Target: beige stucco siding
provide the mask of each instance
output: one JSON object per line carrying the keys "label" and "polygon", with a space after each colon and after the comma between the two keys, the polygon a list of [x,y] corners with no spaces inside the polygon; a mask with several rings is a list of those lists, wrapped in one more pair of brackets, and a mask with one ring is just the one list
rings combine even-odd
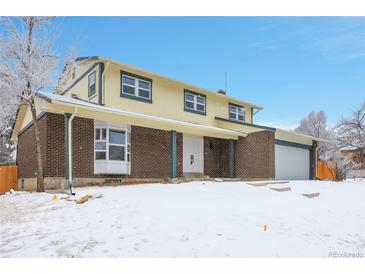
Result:
{"label": "beige stucco siding", "polygon": [[[214,96],[210,93],[195,89],[190,86],[184,85],[178,82],[171,81],[154,76],[143,74],[137,71],[134,71],[129,68],[122,67],[115,64],[111,64],[105,74],[105,105],[109,107],[119,108],[146,114],[184,121],[192,122],[207,125],[218,126],[215,116],[224,118],[228,118],[228,104],[232,101],[224,96]],[[142,76],[152,79],[152,104],[122,97],[120,96],[121,88],[121,70]],[[206,115],[197,114],[184,111],[184,89],[186,89],[206,95]],[[246,122],[251,122],[251,107],[246,104]]]}
{"label": "beige stucco siding", "polygon": [[[99,66],[97,66],[88,73],[82,78],[79,81],[79,78],[83,76],[83,74],[89,70],[97,61],[88,61],[86,62],[81,62],[75,71],[75,77],[76,78],[72,79],[71,72],[68,72],[69,76],[69,79],[65,85],[65,89],[68,91],[63,94],[66,96],[76,96],[81,99],[90,101],[91,102],[98,103],[98,98],[99,76]],[[89,98],[88,95],[88,76],[93,73],[94,71],[96,75],[96,94]],[[59,95],[63,91],[59,90],[55,93]],[[73,88],[68,89],[71,85],[72,87]],[[76,84],[72,86],[75,82]]]}
{"label": "beige stucco siding", "polygon": [[[24,102],[20,107],[18,112],[17,115],[16,121],[14,125],[12,136],[12,140],[16,142],[18,137],[18,133],[33,121],[32,114],[29,105],[28,105]],[[40,108],[41,103],[41,99],[37,97],[35,97],[35,105],[37,117],[42,111]]]}
{"label": "beige stucco siding", "polygon": [[[252,119],[252,106],[248,104],[246,105],[224,95],[218,94],[213,94],[207,90],[191,86],[184,83],[153,74],[148,73],[112,62],[104,61],[105,68],[103,76],[103,88],[102,90],[104,106],[137,112],[150,115],[213,126],[219,126],[233,130],[243,130],[241,126],[229,123],[223,123],[216,120],[214,117],[229,118],[229,103],[241,105],[245,107],[245,123],[251,123]],[[99,101],[99,66],[97,66],[80,80],[78,80],[88,69],[102,60],[96,60],[94,61],[83,61],[77,68],[75,78],[69,81],[67,85],[71,86],[76,81],[78,82],[63,95],[67,96],[76,96],[81,99],[96,103]],[[152,104],[131,99],[120,96],[121,88],[121,71],[124,71],[152,79]],[[202,115],[184,111],[184,89],[188,89],[192,91],[206,95],[206,115]],[[95,71],[96,75],[96,95],[88,99],[88,76]],[[60,90],[55,93],[60,94]],[[71,79],[71,73],[69,75]]]}
{"label": "beige stucco siding", "polygon": [[231,129],[229,130],[239,131],[247,133],[252,133],[261,131],[265,130],[256,127],[244,125],[239,125],[241,124],[234,123],[227,121],[217,121],[217,126],[222,128]]}
{"label": "beige stucco siding", "polygon": [[[22,110],[21,113],[19,111],[18,118],[18,119],[22,121],[20,124],[20,126],[19,130],[21,130],[28,125],[33,121],[32,114],[29,106],[28,105],[24,105]],[[41,112],[40,105],[41,99],[37,97],[35,97],[35,105],[37,117]]]}

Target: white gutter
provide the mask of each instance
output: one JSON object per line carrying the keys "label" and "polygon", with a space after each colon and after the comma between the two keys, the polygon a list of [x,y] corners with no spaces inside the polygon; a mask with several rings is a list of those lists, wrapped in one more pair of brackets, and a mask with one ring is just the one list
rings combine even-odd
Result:
{"label": "white gutter", "polygon": [[69,165],[68,166],[68,170],[70,189],[71,195],[75,195],[75,193],[73,189],[73,184],[72,159],[72,122],[77,112],[78,108],[76,106],[75,109],[68,121],[68,161]]}
{"label": "white gutter", "polygon": [[315,137],[303,134],[288,130],[277,128],[275,129],[278,131],[282,131],[282,132],[297,136],[312,140],[314,140],[320,142],[327,143],[331,143],[331,141],[326,139],[320,138]]}
{"label": "white gutter", "polygon": [[61,100],[55,99],[51,99],[61,105],[72,106],[76,105],[79,107],[95,111],[100,111],[108,113],[123,115],[131,117],[139,118],[154,121],[158,121],[168,123],[178,124],[195,128],[205,128],[205,129],[229,135],[246,137],[248,133],[239,132],[211,126],[191,123],[183,121],[175,120],[167,118],[151,116],[149,115],[111,108],[100,106],[90,106],[84,102],[69,102]]}

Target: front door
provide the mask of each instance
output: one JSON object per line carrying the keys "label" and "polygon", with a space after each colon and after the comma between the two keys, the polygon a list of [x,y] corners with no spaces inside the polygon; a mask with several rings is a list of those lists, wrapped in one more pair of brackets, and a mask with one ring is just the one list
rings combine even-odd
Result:
{"label": "front door", "polygon": [[204,173],[204,144],[203,137],[201,136],[188,135],[184,134],[183,137],[183,172],[186,173]]}

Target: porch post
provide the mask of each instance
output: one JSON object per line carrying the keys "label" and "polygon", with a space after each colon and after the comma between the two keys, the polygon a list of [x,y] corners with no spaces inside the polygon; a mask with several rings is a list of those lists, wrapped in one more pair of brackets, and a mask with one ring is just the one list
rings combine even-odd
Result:
{"label": "porch post", "polygon": [[176,131],[171,131],[171,170],[170,174],[171,178],[176,178],[177,174],[177,150]]}
{"label": "porch post", "polygon": [[312,143],[312,147],[310,150],[310,180],[316,180],[317,176],[317,141],[313,141]]}
{"label": "porch post", "polygon": [[229,174],[230,178],[234,178],[235,176],[235,140],[231,139],[229,141]]}

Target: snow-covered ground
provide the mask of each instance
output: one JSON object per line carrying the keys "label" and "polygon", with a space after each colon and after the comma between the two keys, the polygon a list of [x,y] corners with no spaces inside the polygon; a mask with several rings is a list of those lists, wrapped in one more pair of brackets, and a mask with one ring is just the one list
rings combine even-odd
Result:
{"label": "snow-covered ground", "polygon": [[[252,186],[242,182],[227,183],[197,182],[181,184],[156,184],[110,187],[76,188],[78,198],[86,194],[103,194],[103,198],[90,200],[80,205],[60,199],[52,200],[54,194],[46,193],[24,193],[19,192],[0,196],[0,257],[328,257],[329,252],[341,253],[345,252],[365,254],[365,182],[354,181],[345,183],[327,182],[293,181],[288,184],[260,186]],[[269,187],[292,187],[290,192],[276,192]],[[320,196],[310,199],[298,194],[320,192]],[[266,223],[267,231],[263,231]]]}

